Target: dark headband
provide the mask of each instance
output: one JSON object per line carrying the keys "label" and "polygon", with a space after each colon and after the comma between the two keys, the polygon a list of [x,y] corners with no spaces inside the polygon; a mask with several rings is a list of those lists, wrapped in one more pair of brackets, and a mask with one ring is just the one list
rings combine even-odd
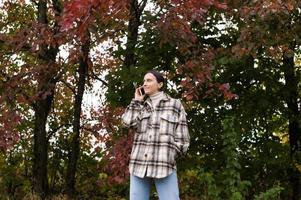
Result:
{"label": "dark headband", "polygon": [[154,70],[151,70],[146,73],[150,73],[154,75],[155,76],[158,83],[163,82],[163,84],[165,80],[161,73],[158,72]]}

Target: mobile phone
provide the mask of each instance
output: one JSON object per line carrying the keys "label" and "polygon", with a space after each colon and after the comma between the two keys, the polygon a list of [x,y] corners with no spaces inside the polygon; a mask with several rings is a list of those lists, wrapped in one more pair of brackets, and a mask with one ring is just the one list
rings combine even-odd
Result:
{"label": "mobile phone", "polygon": [[[141,95],[145,95],[145,91],[143,87],[140,88],[140,93]],[[133,82],[133,85],[135,89],[139,86],[138,85],[136,82]]]}
{"label": "mobile phone", "polygon": [[145,95],[145,91],[143,87],[141,87],[140,91],[141,95]]}

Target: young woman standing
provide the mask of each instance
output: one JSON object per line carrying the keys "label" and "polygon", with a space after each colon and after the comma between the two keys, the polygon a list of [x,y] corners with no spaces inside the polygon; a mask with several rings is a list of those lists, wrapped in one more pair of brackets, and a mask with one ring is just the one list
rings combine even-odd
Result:
{"label": "young woman standing", "polygon": [[[154,181],[158,195],[160,200],[180,200],[176,170],[176,158],[181,155],[185,154],[189,145],[189,136],[186,118],[186,113],[179,99],[172,98],[163,91],[164,81],[164,77],[158,71],[150,70],[144,77],[143,86],[136,88],[135,93],[135,97],[130,103],[122,117],[124,125],[128,127],[134,127],[136,130],[130,160],[129,168],[131,176],[130,179],[130,200],[148,200],[150,195],[150,187],[151,181]],[[145,95],[147,97],[144,102]]]}

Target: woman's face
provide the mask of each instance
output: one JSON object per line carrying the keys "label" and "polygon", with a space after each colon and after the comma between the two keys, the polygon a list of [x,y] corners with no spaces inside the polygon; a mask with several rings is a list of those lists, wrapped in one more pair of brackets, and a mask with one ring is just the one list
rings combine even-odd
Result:
{"label": "woman's face", "polygon": [[158,83],[156,78],[152,73],[148,73],[144,76],[144,80],[143,87],[145,91],[145,94],[150,95],[154,94],[160,91],[161,86],[162,88],[162,83]]}

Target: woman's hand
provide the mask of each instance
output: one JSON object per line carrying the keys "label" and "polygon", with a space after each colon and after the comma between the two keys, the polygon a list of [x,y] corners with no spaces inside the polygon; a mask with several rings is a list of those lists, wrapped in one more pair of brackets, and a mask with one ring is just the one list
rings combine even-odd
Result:
{"label": "woman's hand", "polygon": [[144,87],[142,86],[137,88],[136,87],[135,94],[135,100],[143,101],[145,95],[142,95],[141,93],[141,89]]}

